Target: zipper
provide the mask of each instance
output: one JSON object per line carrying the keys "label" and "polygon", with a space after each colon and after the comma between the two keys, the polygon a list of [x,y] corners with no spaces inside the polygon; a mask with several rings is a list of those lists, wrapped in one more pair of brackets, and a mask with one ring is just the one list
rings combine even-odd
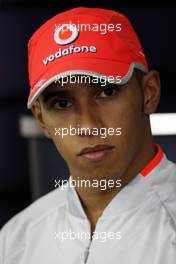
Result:
{"label": "zipper", "polygon": [[86,249],[85,248],[83,259],[83,263],[86,264],[88,259],[90,246],[91,245],[91,241]]}

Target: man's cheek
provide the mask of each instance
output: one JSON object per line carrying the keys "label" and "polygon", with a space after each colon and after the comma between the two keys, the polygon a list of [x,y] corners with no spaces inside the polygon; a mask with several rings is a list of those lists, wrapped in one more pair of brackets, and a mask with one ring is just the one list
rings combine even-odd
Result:
{"label": "man's cheek", "polygon": [[55,146],[62,157],[65,156],[65,151],[66,153],[65,148],[63,141],[60,137],[61,136],[55,135],[53,134],[52,140]]}
{"label": "man's cheek", "polygon": [[64,159],[66,161],[70,160],[69,159],[73,154],[75,149],[72,145],[70,141],[68,136],[66,136],[62,138],[61,136],[57,137],[55,136],[53,139],[53,141],[57,149],[60,154]]}

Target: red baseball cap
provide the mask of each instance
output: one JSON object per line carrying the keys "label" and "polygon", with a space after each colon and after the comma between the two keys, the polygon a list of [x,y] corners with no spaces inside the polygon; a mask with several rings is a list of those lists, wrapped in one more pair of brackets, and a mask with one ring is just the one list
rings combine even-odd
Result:
{"label": "red baseball cap", "polygon": [[123,15],[115,11],[96,8],[79,7],[58,14],[42,25],[31,37],[28,44],[28,67],[30,86],[31,87],[27,105],[29,109],[35,101],[48,86],[57,79],[62,78],[71,74],[81,74],[100,77],[103,76],[120,76],[121,80],[120,84],[124,84],[128,82],[133,73],[133,69],[136,68],[144,72],[148,72],[148,66],[139,40],[129,20]]}

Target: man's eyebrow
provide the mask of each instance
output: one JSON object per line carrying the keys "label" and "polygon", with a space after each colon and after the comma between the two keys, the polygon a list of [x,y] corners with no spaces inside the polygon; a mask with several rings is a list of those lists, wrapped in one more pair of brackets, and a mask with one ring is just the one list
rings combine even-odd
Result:
{"label": "man's eyebrow", "polygon": [[69,96],[70,94],[70,92],[65,90],[60,90],[62,91],[57,90],[59,91],[55,91],[44,93],[42,96],[43,103],[44,101],[45,103],[50,99],[54,97]]}
{"label": "man's eyebrow", "polygon": [[[50,91],[44,92],[41,96],[44,103],[45,103],[49,100],[54,97],[58,97],[71,96],[72,92],[67,89],[68,90],[59,90],[59,89],[54,91]],[[100,82],[96,83],[91,83],[91,85],[87,87],[92,90],[90,91],[102,90],[109,87],[110,88],[115,88],[119,87],[119,85],[112,83],[108,83],[104,86],[102,86]]]}

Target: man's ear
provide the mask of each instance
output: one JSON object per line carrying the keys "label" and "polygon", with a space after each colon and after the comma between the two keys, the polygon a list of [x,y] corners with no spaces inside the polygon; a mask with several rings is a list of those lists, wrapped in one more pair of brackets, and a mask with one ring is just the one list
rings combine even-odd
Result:
{"label": "man's ear", "polygon": [[147,115],[154,113],[156,111],[158,104],[160,100],[160,79],[158,71],[152,70],[143,76],[142,83],[144,94],[144,113]]}
{"label": "man's ear", "polygon": [[31,109],[32,112],[40,127],[44,133],[47,138],[50,138],[50,135],[46,126],[45,123],[43,116],[42,110],[41,107],[39,100],[37,100],[33,105]]}

